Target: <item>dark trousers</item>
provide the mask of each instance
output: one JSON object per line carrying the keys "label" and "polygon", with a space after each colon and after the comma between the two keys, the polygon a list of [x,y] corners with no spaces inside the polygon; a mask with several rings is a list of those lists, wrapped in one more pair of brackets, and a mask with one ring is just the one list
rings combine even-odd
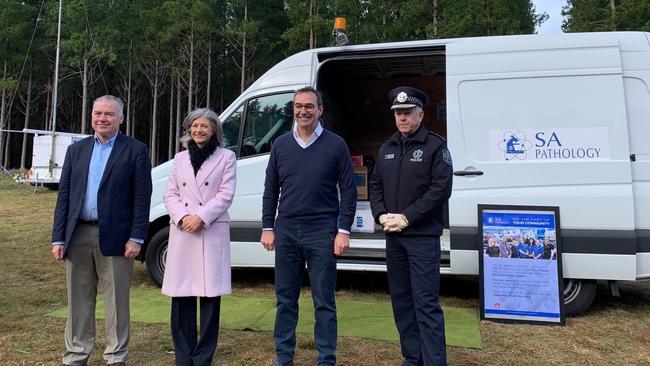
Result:
{"label": "dark trousers", "polygon": [[335,365],[336,361],[337,324],[335,298],[336,272],[336,261],[333,251],[336,228],[311,230],[295,229],[276,225],[275,256],[275,286],[277,302],[274,335],[276,350],[276,357],[281,364],[287,364],[293,361],[296,339],[295,332],[298,320],[298,302],[301,286],[303,272],[306,264],[311,286],[312,295],[315,311],[315,321],[314,332],[315,344],[319,353],[317,365]]}
{"label": "dark trousers", "polygon": [[171,324],[171,330],[175,353],[176,365],[181,366],[207,366],[211,365],[213,356],[216,350],[219,327],[220,309],[221,297],[200,297],[200,330],[197,343],[197,310],[196,297],[172,297]]}
{"label": "dark trousers", "polygon": [[394,317],[400,337],[401,348],[404,359],[403,365],[416,366],[446,366],[446,349],[444,327],[444,317],[439,301],[440,257],[440,237],[387,235],[387,267],[390,293]]}

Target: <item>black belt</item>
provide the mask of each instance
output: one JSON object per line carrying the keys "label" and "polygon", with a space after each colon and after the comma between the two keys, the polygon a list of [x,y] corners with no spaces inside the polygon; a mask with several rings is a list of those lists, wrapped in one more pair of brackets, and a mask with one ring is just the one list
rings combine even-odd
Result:
{"label": "black belt", "polygon": [[99,224],[98,220],[86,220],[80,219],[79,218],[78,223],[95,226],[98,226]]}

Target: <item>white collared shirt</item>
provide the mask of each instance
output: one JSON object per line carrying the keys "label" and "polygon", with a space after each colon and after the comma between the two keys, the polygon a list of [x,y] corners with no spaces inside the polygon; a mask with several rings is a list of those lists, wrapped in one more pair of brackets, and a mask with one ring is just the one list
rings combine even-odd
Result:
{"label": "white collared shirt", "polygon": [[295,139],[299,146],[300,146],[304,149],[308,148],[310,145],[314,143],[321,134],[323,130],[323,128],[319,120],[318,124],[316,128],[312,134],[308,139],[306,142],[301,138],[298,132],[298,124],[294,122],[293,133],[294,139]]}

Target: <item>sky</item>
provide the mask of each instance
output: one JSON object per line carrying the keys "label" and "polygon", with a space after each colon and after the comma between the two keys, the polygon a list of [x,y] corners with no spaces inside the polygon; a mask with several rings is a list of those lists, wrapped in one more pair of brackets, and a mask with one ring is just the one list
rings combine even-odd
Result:
{"label": "sky", "polygon": [[562,33],[561,27],[563,19],[561,12],[562,7],[567,4],[565,0],[533,0],[535,7],[537,13],[545,12],[549,15],[549,19],[541,25],[537,32],[540,34],[557,34]]}

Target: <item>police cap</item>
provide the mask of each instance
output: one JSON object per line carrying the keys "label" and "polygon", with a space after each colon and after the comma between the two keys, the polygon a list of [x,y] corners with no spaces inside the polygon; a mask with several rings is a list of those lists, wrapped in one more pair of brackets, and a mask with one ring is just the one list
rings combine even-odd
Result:
{"label": "police cap", "polygon": [[389,98],[391,105],[390,109],[405,108],[412,108],[418,106],[422,108],[429,102],[428,96],[423,92],[417,89],[410,87],[403,86],[392,89],[389,93]]}

